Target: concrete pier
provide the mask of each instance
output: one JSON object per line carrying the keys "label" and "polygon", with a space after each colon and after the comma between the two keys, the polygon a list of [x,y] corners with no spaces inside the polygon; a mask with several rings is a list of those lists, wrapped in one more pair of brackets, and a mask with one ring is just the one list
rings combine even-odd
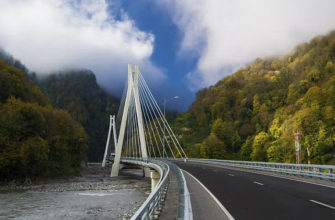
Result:
{"label": "concrete pier", "polygon": [[156,187],[159,181],[160,177],[159,173],[157,171],[153,170],[150,171],[151,181],[151,191],[155,191],[154,190]]}

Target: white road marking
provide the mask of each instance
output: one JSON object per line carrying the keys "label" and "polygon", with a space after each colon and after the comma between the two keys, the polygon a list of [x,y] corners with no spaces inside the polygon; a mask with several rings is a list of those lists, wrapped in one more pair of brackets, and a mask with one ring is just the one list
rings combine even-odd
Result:
{"label": "white road marking", "polygon": [[321,202],[313,200],[308,200],[310,201],[317,204],[324,206],[328,208],[333,209],[335,210],[335,207]]}
{"label": "white road marking", "polygon": [[195,177],[191,174],[185,170],[181,170],[189,175],[201,185],[214,200],[226,215],[227,216],[229,220],[235,220],[231,214],[229,212],[215,196],[206,188],[208,187],[206,187]]}
{"label": "white road marking", "polygon": [[236,175],[230,174],[227,175],[231,176],[235,176]]}
{"label": "white road marking", "polygon": [[253,183],[260,185],[264,186],[263,185],[265,184],[258,182],[254,181]]}

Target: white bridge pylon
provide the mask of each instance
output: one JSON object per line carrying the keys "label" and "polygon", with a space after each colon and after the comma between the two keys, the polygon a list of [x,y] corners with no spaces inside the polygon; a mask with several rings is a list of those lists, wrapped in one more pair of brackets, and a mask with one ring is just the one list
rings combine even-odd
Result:
{"label": "white bridge pylon", "polygon": [[[111,119],[109,123],[113,123],[113,128],[118,124],[119,132],[117,142],[114,138],[115,145],[115,153],[114,162],[112,167],[111,176],[118,176],[120,167],[120,163],[121,157],[128,157],[146,159],[151,157],[158,158],[180,157],[186,159],[187,157],[184,151],[159,107],[139,70],[138,65],[133,68],[131,64],[128,64],[128,75],[127,86],[122,98],[117,117],[117,122]],[[107,154],[111,130],[112,130],[110,125],[104,159]],[[149,176],[149,170],[145,170],[145,175]],[[113,129],[114,137],[116,133],[115,129]]]}

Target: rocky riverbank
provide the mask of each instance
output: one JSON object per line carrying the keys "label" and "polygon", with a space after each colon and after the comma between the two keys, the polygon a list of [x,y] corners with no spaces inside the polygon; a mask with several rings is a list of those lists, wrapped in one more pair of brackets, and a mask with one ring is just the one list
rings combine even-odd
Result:
{"label": "rocky riverbank", "polygon": [[72,177],[40,179],[33,182],[29,181],[22,183],[18,183],[14,181],[9,183],[0,185],[0,191],[17,190],[28,190],[44,192],[50,191],[51,192],[73,191],[90,190],[107,190],[130,189],[146,189],[146,188],[150,189],[150,181],[142,177],[142,171],[139,169],[125,169],[121,171],[119,177],[110,177],[110,168],[102,168],[98,166],[94,166],[92,167],[87,167],[82,170],[80,176]]}
{"label": "rocky riverbank", "polygon": [[[103,219],[113,216],[112,219],[127,219],[131,217],[145,200],[150,193],[150,180],[142,177],[142,171],[139,169],[132,169],[122,170],[119,177],[110,177],[110,168],[103,169],[103,168],[97,166],[86,168],[82,171],[81,176],[70,178],[47,179],[38,181],[30,184],[28,183],[22,185],[10,184],[4,185],[0,187],[0,196],[11,195],[11,193],[15,193],[22,192],[23,197],[34,197],[36,193],[40,193],[39,195],[48,197],[51,195],[62,196],[61,199],[68,196],[73,195],[69,198],[84,200],[86,199],[90,204],[85,203],[86,208],[81,207],[78,219],[96,219],[96,218]],[[64,211],[63,215],[60,216],[57,212],[54,218],[51,215],[51,219],[63,218],[68,219],[72,218],[77,220],[77,217],[71,212],[70,216]],[[109,201],[113,201],[113,206],[104,206],[103,204],[97,205],[99,198]],[[127,195],[133,194],[136,193],[136,197],[135,195],[128,197]],[[31,217],[36,217],[34,212]],[[97,200],[97,202],[93,202],[92,200]],[[58,204],[55,200],[54,202]]]}

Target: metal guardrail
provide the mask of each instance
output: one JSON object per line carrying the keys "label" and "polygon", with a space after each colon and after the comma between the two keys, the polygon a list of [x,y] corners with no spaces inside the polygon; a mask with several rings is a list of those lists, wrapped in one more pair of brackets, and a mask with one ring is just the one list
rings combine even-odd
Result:
{"label": "metal guardrail", "polygon": [[[188,161],[193,162],[212,164],[234,167],[252,169],[256,170],[267,171],[278,173],[285,174],[295,175],[321,179],[335,181],[335,166],[329,165],[302,164],[277,163],[263,162],[241,161],[227,160],[205,159],[188,159]],[[179,160],[178,158],[173,160]]]}
{"label": "metal guardrail", "polygon": [[160,178],[159,182],[154,191],[150,194],[146,200],[131,218],[131,220],[144,220],[151,219],[155,218],[164,199],[167,192],[167,188],[169,183],[169,179],[168,177],[171,169],[176,174],[178,183],[178,219],[193,220],[191,204],[188,190],[185,179],[180,169],[175,165],[167,161],[157,160],[151,159],[131,158],[127,158],[123,157],[120,162],[124,163],[133,164],[145,167],[149,167],[155,169],[160,174]]}

